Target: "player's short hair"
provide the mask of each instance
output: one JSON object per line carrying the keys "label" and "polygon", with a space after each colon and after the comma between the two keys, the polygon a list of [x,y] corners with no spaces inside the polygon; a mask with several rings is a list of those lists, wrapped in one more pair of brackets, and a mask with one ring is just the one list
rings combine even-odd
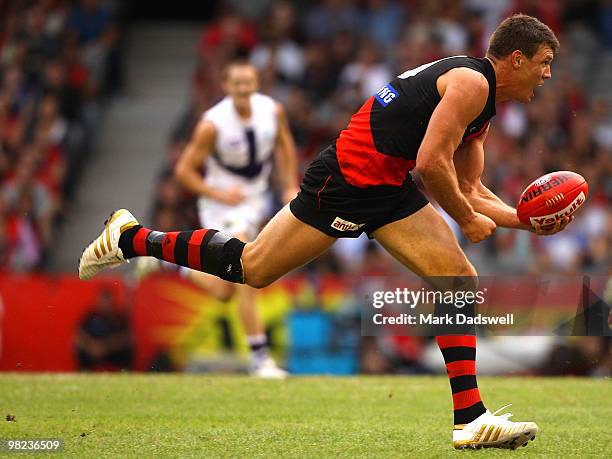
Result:
{"label": "player's short hair", "polygon": [[222,73],[222,81],[227,81],[229,74],[230,70],[235,67],[248,67],[252,68],[257,75],[257,69],[252,63],[245,59],[240,58],[238,59],[233,59],[229,61],[224,65]]}
{"label": "player's short hair", "polygon": [[560,47],[559,42],[554,33],[548,26],[534,17],[523,14],[517,14],[507,18],[499,25],[490,38],[487,54],[499,59],[506,57],[516,50],[520,50],[523,54],[529,58],[533,57],[541,45],[546,45],[550,47],[555,55]]}

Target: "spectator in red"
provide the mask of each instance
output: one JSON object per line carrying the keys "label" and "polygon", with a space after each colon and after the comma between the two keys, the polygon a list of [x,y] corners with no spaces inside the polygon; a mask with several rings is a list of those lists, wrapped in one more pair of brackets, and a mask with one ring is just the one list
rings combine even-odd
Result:
{"label": "spectator in red", "polygon": [[226,7],[220,14],[217,20],[208,26],[204,28],[200,41],[199,48],[200,57],[206,60],[213,61],[221,61],[241,55],[247,55],[254,47],[257,43],[257,35],[254,27],[235,13],[230,9]]}

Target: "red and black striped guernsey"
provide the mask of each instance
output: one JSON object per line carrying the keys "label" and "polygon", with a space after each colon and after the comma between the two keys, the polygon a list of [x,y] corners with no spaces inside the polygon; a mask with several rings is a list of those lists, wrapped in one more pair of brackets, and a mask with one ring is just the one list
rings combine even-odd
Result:
{"label": "red and black striped guernsey", "polygon": [[488,59],[462,56],[454,56],[427,64],[401,74],[367,100],[352,117],[346,129],[342,130],[334,145],[322,152],[322,159],[334,177],[349,186],[361,189],[394,186],[401,186],[406,182],[409,171],[415,166],[417,153],[423,139],[432,114],[441,99],[436,86],[437,78],[453,68],[464,67],[470,68],[484,75],[489,83],[489,94],[485,107],[478,117],[471,122],[464,134],[463,142],[484,134],[490,120],[495,114],[495,91],[496,83],[494,69]]}

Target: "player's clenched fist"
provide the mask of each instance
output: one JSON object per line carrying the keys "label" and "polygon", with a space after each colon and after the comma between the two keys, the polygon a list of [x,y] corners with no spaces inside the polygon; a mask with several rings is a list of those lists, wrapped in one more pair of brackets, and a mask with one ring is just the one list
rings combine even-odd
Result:
{"label": "player's clenched fist", "polygon": [[461,225],[462,232],[471,242],[476,243],[481,241],[492,235],[496,228],[496,225],[494,221],[485,215],[478,213],[474,213],[474,216],[469,220]]}

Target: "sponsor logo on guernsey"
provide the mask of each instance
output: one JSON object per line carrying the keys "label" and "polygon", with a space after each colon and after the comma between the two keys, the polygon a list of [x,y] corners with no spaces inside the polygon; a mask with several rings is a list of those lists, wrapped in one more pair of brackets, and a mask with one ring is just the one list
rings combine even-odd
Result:
{"label": "sponsor logo on guernsey", "polygon": [[359,229],[366,224],[357,224],[343,219],[337,216],[333,222],[332,221],[331,227],[339,231],[354,231]]}
{"label": "sponsor logo on guernsey", "polygon": [[399,93],[389,84],[387,84],[380,89],[375,95],[376,100],[384,107],[385,107],[394,100],[399,97]]}
{"label": "sponsor logo on guernsey", "polygon": [[557,219],[572,215],[576,210],[584,204],[586,198],[583,192],[579,192],[581,193],[565,208],[553,214],[546,215],[537,217],[530,217],[531,224],[537,223],[541,225],[547,225],[555,223]]}

